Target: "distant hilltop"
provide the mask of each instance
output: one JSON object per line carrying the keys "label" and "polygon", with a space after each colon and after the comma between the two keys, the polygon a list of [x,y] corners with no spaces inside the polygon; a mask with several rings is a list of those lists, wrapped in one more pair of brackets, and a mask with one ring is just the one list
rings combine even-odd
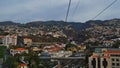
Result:
{"label": "distant hilltop", "polygon": [[25,24],[18,23],[10,21],[8,21],[0,22],[0,26],[4,26],[8,25],[6,26],[13,25],[19,26],[23,27],[21,26],[28,27],[38,27],[43,25],[46,26],[59,26],[64,27],[65,26],[69,26],[77,30],[80,29],[84,29],[90,27],[94,25],[98,25],[111,26],[117,26],[115,27],[120,26],[120,19],[114,18],[116,19],[104,20],[105,21],[101,20],[90,20],[84,23],[78,22],[71,22],[57,21],[52,20],[54,21],[35,21],[29,22]]}

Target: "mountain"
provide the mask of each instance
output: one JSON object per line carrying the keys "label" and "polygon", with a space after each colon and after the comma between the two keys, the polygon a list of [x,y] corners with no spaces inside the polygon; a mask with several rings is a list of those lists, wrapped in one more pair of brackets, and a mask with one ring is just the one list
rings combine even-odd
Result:
{"label": "mountain", "polygon": [[8,21],[0,22],[0,25],[4,25],[2,26],[9,25],[17,25],[21,27],[35,27],[46,26],[50,26],[48,28],[53,26],[62,27],[68,26],[76,30],[80,30],[96,25],[109,26],[120,27],[120,19],[118,19],[114,18],[116,19],[104,20],[105,21],[101,20],[90,20],[84,23],[78,22],[71,22],[57,21],[51,20],[53,21],[35,21],[29,22],[25,24],[16,23],[11,21]]}
{"label": "mountain", "polygon": [[0,22],[0,25],[4,26],[9,25],[20,25],[20,23],[16,23],[11,21],[3,21],[5,22]]}
{"label": "mountain", "polygon": [[86,22],[86,24],[95,25],[100,25],[104,24],[104,21],[100,20],[90,20]]}
{"label": "mountain", "polygon": [[30,26],[36,26],[36,27],[41,25],[48,26],[58,26],[58,27],[71,26],[69,27],[76,29],[74,30],[79,30],[84,29],[90,27],[90,24],[86,23],[76,22],[71,22],[57,21],[37,21],[33,22],[30,22],[25,25]]}
{"label": "mountain", "polygon": [[116,19],[104,20],[105,21],[99,20],[92,20],[85,22],[88,24],[94,25],[98,25],[111,26],[120,26],[120,19],[114,18]]}
{"label": "mountain", "polygon": [[108,26],[120,27],[120,19],[118,19],[114,18],[116,19],[106,20],[105,19],[104,24]]}
{"label": "mountain", "polygon": [[65,22],[63,21],[34,21],[32,22],[26,23],[26,25],[31,26],[35,26],[46,25],[46,26],[49,25],[65,25]]}

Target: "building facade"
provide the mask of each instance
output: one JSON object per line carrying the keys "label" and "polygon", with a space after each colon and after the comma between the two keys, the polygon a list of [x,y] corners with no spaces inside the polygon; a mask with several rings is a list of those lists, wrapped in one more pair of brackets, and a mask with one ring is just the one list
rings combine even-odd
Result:
{"label": "building facade", "polygon": [[114,48],[110,48],[106,49],[102,48],[97,48],[99,49],[95,49],[95,51],[92,56],[89,57],[89,68],[120,68],[120,49]]}
{"label": "building facade", "polygon": [[3,45],[9,47],[11,45],[12,45],[16,46],[17,44],[17,35],[6,35],[8,36],[4,36],[3,41]]}
{"label": "building facade", "polygon": [[32,39],[30,38],[24,38],[23,40],[25,45],[30,46],[32,45]]}

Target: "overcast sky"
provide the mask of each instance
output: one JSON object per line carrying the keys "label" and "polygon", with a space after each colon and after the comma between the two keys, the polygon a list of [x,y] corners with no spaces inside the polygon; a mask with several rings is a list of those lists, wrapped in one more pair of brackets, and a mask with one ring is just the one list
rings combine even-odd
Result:
{"label": "overcast sky", "polygon": [[[10,21],[19,22],[23,23],[33,21],[40,21],[57,20],[63,20],[64,22],[66,13],[69,0],[0,0],[0,21]],[[69,15],[68,20],[68,21],[83,22],[87,21],[91,19],[107,6],[115,0],[72,0],[72,2]],[[115,3],[108,9],[95,19],[99,20],[102,20],[116,18],[120,18],[120,0],[119,0]],[[79,1],[79,5],[76,10],[76,6]]]}

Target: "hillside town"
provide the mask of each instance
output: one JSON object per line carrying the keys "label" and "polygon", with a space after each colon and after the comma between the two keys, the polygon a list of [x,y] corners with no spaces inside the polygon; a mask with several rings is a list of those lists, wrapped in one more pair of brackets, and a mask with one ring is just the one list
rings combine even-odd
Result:
{"label": "hillside town", "polygon": [[[77,29],[77,30],[69,24],[67,24],[61,27],[60,25],[48,24],[43,25],[43,24],[35,26],[25,25],[25,24],[21,26],[17,25],[0,25],[0,67],[3,68],[120,68],[120,29],[119,25],[120,21],[119,19],[114,19],[110,20],[104,21],[104,23],[97,23],[100,21],[89,21],[86,23],[90,25],[90,26],[83,29]],[[35,23],[31,23],[35,25],[37,24]]]}

